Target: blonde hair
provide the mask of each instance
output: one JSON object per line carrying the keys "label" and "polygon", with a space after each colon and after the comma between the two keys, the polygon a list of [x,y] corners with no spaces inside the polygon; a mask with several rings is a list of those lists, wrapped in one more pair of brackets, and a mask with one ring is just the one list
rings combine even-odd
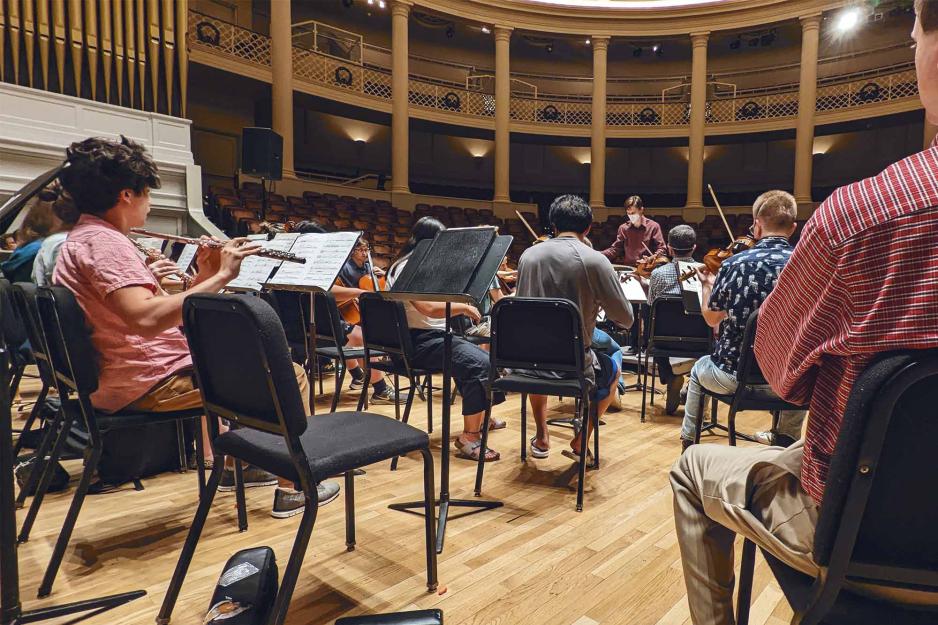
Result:
{"label": "blonde hair", "polygon": [[773,230],[784,230],[790,228],[795,222],[797,218],[797,203],[795,199],[790,193],[780,190],[770,190],[760,195],[753,204],[753,219],[759,219],[768,227]]}

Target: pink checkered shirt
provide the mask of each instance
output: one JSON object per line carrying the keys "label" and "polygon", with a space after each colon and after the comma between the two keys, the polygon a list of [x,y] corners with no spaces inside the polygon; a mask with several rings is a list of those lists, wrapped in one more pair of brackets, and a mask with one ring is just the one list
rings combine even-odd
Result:
{"label": "pink checkered shirt", "polygon": [[788,401],[810,404],[801,475],[802,487],[820,504],[847,401],[854,383],[878,352],[938,347],[938,147],[932,147],[892,165],[877,176],[837,189],[817,210],[805,226],[798,245],[772,292],[762,306],[755,348],[758,361],[773,389]]}

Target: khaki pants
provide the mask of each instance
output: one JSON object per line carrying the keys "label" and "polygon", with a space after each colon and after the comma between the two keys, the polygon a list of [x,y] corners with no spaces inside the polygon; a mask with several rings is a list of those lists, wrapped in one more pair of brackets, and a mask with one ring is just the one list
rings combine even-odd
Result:
{"label": "khaki pants", "polygon": [[[733,549],[736,533],[744,536],[791,567],[815,577],[819,571],[811,555],[819,507],[800,487],[800,470],[803,452],[803,440],[789,448],[771,447],[739,448],[722,445],[695,445],[689,448],[672,467],[670,478],[674,496],[675,522],[692,622],[696,625],[732,625],[735,621],[733,606],[734,571]],[[850,584],[851,590],[896,601],[935,603],[934,595]]]}
{"label": "khaki pants", "polygon": [[[195,387],[194,372],[190,369],[185,369],[164,379],[143,396],[127,407],[132,409],[151,412],[164,412],[197,408],[201,406],[202,402],[199,390]],[[301,397],[306,414],[310,415],[309,396],[309,383],[305,372],[301,366],[295,363],[293,365]]]}

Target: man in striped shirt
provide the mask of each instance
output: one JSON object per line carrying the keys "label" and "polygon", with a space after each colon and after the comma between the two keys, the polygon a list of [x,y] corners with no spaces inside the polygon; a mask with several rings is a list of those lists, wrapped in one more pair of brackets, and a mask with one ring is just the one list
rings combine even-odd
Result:
{"label": "man in striped shirt", "polygon": [[[811,402],[806,437],[789,448],[733,448],[710,445],[692,446],[672,468],[676,523],[692,620],[695,625],[733,624],[733,549],[735,534],[740,533],[790,566],[814,577],[820,573],[812,558],[814,532],[830,462],[852,386],[877,353],[899,349],[938,348],[938,147],[931,148],[902,160],[875,177],[839,189],[814,213],[776,286],[762,306],[755,349],[761,368],[775,391],[790,402]],[[938,0],[916,0],[915,59],[920,94],[929,120],[938,124]],[[903,591],[850,585],[853,591],[887,596],[890,600],[933,603],[936,599]]]}

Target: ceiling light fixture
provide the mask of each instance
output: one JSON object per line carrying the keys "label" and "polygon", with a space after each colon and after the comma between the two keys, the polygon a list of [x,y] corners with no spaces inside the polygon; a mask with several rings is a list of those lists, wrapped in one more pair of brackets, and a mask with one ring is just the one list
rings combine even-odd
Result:
{"label": "ceiling light fixture", "polygon": [[587,38],[585,41],[586,46],[587,45],[591,45],[591,39]]}
{"label": "ceiling light fixture", "polygon": [[835,25],[838,31],[845,33],[857,27],[860,21],[861,16],[859,8],[854,7],[842,11],[837,18]]}
{"label": "ceiling light fixture", "polygon": [[385,0],[379,0],[378,2],[379,8],[384,9],[386,8],[386,4]]}
{"label": "ceiling light fixture", "polygon": [[485,26],[482,26],[481,28],[481,32],[484,34],[490,34],[491,31],[489,27]]}

